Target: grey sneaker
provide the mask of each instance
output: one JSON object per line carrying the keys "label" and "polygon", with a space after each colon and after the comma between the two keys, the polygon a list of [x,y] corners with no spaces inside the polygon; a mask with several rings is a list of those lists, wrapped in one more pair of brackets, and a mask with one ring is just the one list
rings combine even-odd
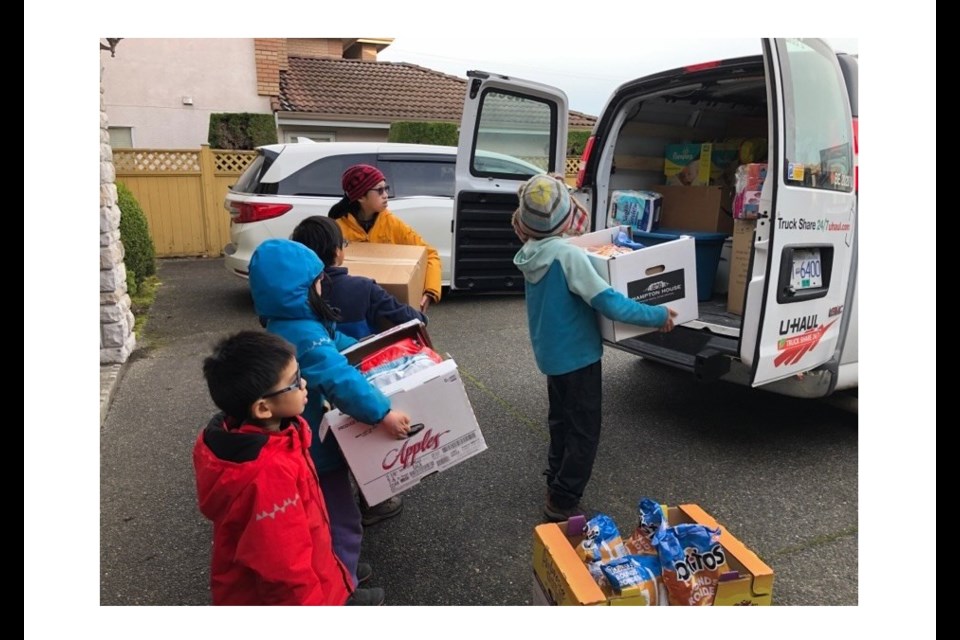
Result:
{"label": "grey sneaker", "polygon": [[385,501],[374,506],[361,505],[362,521],[362,525],[366,527],[371,526],[382,521],[398,515],[403,509],[403,500],[398,496],[393,496]]}
{"label": "grey sneaker", "polygon": [[348,606],[379,606],[384,604],[385,600],[385,591],[381,588],[376,587],[372,588],[359,588],[354,591],[344,604]]}
{"label": "grey sneaker", "polygon": [[368,563],[362,562],[358,562],[357,569],[357,575],[358,585],[361,585],[368,581],[372,577],[373,573],[372,566]]}

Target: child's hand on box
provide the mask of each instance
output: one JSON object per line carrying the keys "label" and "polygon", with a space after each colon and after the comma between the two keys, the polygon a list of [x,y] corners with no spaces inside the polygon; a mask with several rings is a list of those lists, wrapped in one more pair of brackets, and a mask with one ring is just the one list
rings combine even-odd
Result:
{"label": "child's hand on box", "polygon": [[668,315],[666,322],[658,329],[662,332],[670,332],[674,327],[674,323],[673,318],[678,315],[677,311],[667,307]]}
{"label": "child's hand on box", "polygon": [[410,427],[410,419],[408,415],[402,412],[394,410],[390,410],[383,419],[378,423],[392,436],[398,439],[405,438]]}

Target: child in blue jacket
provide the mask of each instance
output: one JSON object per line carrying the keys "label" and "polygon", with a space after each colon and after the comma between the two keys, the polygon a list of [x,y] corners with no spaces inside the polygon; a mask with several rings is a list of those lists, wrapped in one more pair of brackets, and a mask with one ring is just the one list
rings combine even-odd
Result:
{"label": "child in blue jacket", "polygon": [[586,211],[573,199],[562,180],[548,175],[538,175],[529,180],[519,188],[519,206],[512,218],[514,230],[524,244],[513,261],[524,275],[528,326],[537,367],[547,376],[549,406],[548,421],[550,439],[546,472],[548,491],[544,514],[549,521],[562,521],[580,513],[577,507],[590,478],[599,442],[601,423],[601,362],[603,344],[596,318],[596,312],[616,321],[672,331],[675,310],[637,302],[616,291],[596,273],[583,249],[566,242],[562,236],[583,234],[588,219]]}
{"label": "child in blue jacket", "polygon": [[256,311],[268,331],[279,335],[295,346],[298,360],[309,395],[303,415],[312,430],[313,437],[310,449],[330,516],[334,550],[353,575],[355,585],[369,574],[369,570],[357,575],[363,530],[346,463],[334,437],[328,435],[325,441],[320,441],[319,428],[327,399],[341,411],[365,423],[387,429],[393,437],[404,438],[411,420],[406,414],[391,409],[389,400],[353,367],[340,352],[357,341],[336,331],[333,311],[322,299],[323,264],[315,253],[300,243],[285,239],[270,239],[260,244],[250,259],[249,283]]}
{"label": "child in blue jacket", "polygon": [[[298,242],[313,250],[325,265],[322,298],[338,314],[337,329],[342,333],[359,340],[397,325],[415,319],[427,324],[427,316],[410,306],[402,303],[370,278],[351,275],[342,264],[347,243],[338,224],[328,217],[319,215],[306,218],[297,225],[291,236],[291,240]],[[359,499],[363,526],[370,526],[399,514],[404,509],[401,496],[394,496],[374,506],[368,505],[360,493]]]}

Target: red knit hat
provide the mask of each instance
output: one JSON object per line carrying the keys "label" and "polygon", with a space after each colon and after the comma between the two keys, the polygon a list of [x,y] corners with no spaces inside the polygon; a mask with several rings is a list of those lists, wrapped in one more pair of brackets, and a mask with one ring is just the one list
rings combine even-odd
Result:
{"label": "red knit hat", "polygon": [[373,166],[365,164],[359,164],[353,166],[346,170],[342,176],[342,187],[345,194],[351,201],[357,201],[380,182],[385,180],[385,176],[380,170]]}

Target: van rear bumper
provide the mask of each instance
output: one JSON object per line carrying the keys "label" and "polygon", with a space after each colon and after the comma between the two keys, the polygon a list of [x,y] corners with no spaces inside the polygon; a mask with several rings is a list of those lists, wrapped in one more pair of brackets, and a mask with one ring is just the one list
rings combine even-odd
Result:
{"label": "van rear bumper", "polygon": [[[708,381],[720,380],[751,387],[750,368],[743,364],[739,357],[739,339],[713,334],[708,331],[678,327],[669,333],[655,332],[628,339],[618,343],[606,342],[606,345],[691,373],[699,380]],[[763,385],[757,388],[783,395],[801,398],[818,398],[826,396],[834,391],[835,363],[829,362],[814,370]]]}

